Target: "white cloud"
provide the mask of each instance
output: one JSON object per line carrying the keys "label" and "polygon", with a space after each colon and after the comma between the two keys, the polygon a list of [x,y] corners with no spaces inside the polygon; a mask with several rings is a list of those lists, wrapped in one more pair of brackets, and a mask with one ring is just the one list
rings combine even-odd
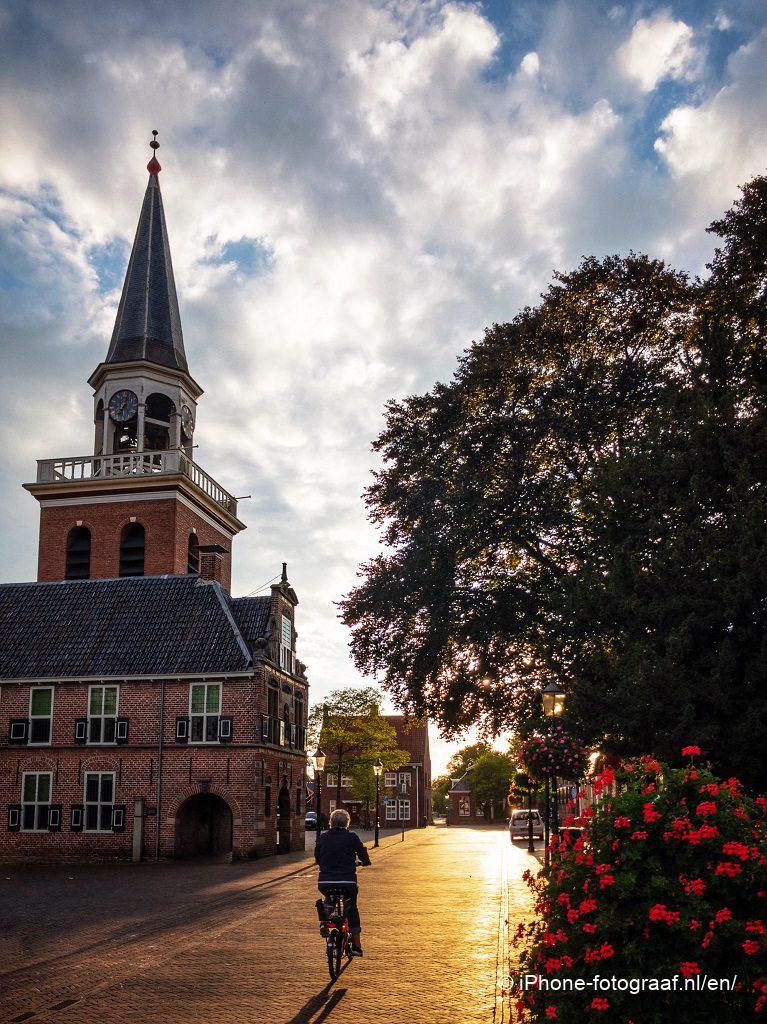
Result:
{"label": "white cloud", "polygon": [[650,17],[638,20],[633,27],[630,37],[615,53],[618,64],[624,74],[637,85],[641,92],[651,92],[664,79],[692,81],[700,77],[703,66],[703,52],[695,43],[692,29],[682,21],[674,20],[666,9]]}
{"label": "white cloud", "polygon": [[687,104],[676,107],[666,116],[661,125],[662,134],[655,142],[656,151],[662,156],[673,178],[687,195],[693,195],[697,206],[708,218],[716,215],[734,198],[738,186],[754,174],[764,173],[767,168],[767,136],[764,131],[764,110],[767,103],[767,31],[734,53],[729,62],[727,83],[696,105]]}
{"label": "white cloud", "polygon": [[526,54],[523,58],[520,64],[520,72],[525,75],[533,77],[538,74],[540,67],[539,55],[533,51]]}

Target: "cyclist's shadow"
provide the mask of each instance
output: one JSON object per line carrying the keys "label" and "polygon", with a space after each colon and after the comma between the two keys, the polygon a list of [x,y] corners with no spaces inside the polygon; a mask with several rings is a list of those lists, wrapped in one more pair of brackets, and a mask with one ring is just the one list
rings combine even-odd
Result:
{"label": "cyclist's shadow", "polygon": [[[347,992],[347,988],[333,989],[334,982],[329,982],[318,994],[310,998],[298,1012],[285,1023],[288,1024],[322,1024],[339,1004]],[[339,975],[348,967],[348,963],[342,966]]]}

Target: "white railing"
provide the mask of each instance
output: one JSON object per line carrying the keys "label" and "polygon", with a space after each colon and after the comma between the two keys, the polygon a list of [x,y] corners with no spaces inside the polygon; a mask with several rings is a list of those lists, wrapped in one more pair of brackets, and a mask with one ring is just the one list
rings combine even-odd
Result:
{"label": "white railing", "polygon": [[122,453],[100,456],[84,456],[37,460],[37,483],[66,483],[84,480],[97,480],[154,475],[182,474],[219,505],[233,515],[237,514],[237,500],[194,462],[181,450],[172,450]]}

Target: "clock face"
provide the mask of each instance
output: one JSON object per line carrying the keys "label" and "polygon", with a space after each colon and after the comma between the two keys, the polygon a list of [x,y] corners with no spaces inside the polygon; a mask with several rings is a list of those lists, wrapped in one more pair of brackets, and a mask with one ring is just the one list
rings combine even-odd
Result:
{"label": "clock face", "polygon": [[188,438],[192,437],[194,429],[194,421],[192,411],[188,406],[184,405],[181,410],[181,424],[184,435]]}
{"label": "clock face", "polygon": [[109,412],[112,419],[118,423],[126,423],[132,420],[136,416],[138,409],[138,399],[136,395],[132,390],[124,389],[115,393],[110,400],[109,405]]}

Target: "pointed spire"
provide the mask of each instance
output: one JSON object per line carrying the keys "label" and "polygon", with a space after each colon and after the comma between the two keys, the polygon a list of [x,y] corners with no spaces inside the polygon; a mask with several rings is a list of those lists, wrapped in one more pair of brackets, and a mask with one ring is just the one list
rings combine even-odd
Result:
{"label": "pointed spire", "polygon": [[157,131],[152,131],[153,139],[149,144],[153,152],[147,168],[150,174],[126,275],[106,363],[114,363],[142,359],[188,372],[167,232],[158,176],[161,167],[155,155],[160,145],[157,141]]}
{"label": "pointed spire", "polygon": [[283,561],[282,566],[282,570],[281,583],[286,584],[288,583],[287,567],[287,563]]}

